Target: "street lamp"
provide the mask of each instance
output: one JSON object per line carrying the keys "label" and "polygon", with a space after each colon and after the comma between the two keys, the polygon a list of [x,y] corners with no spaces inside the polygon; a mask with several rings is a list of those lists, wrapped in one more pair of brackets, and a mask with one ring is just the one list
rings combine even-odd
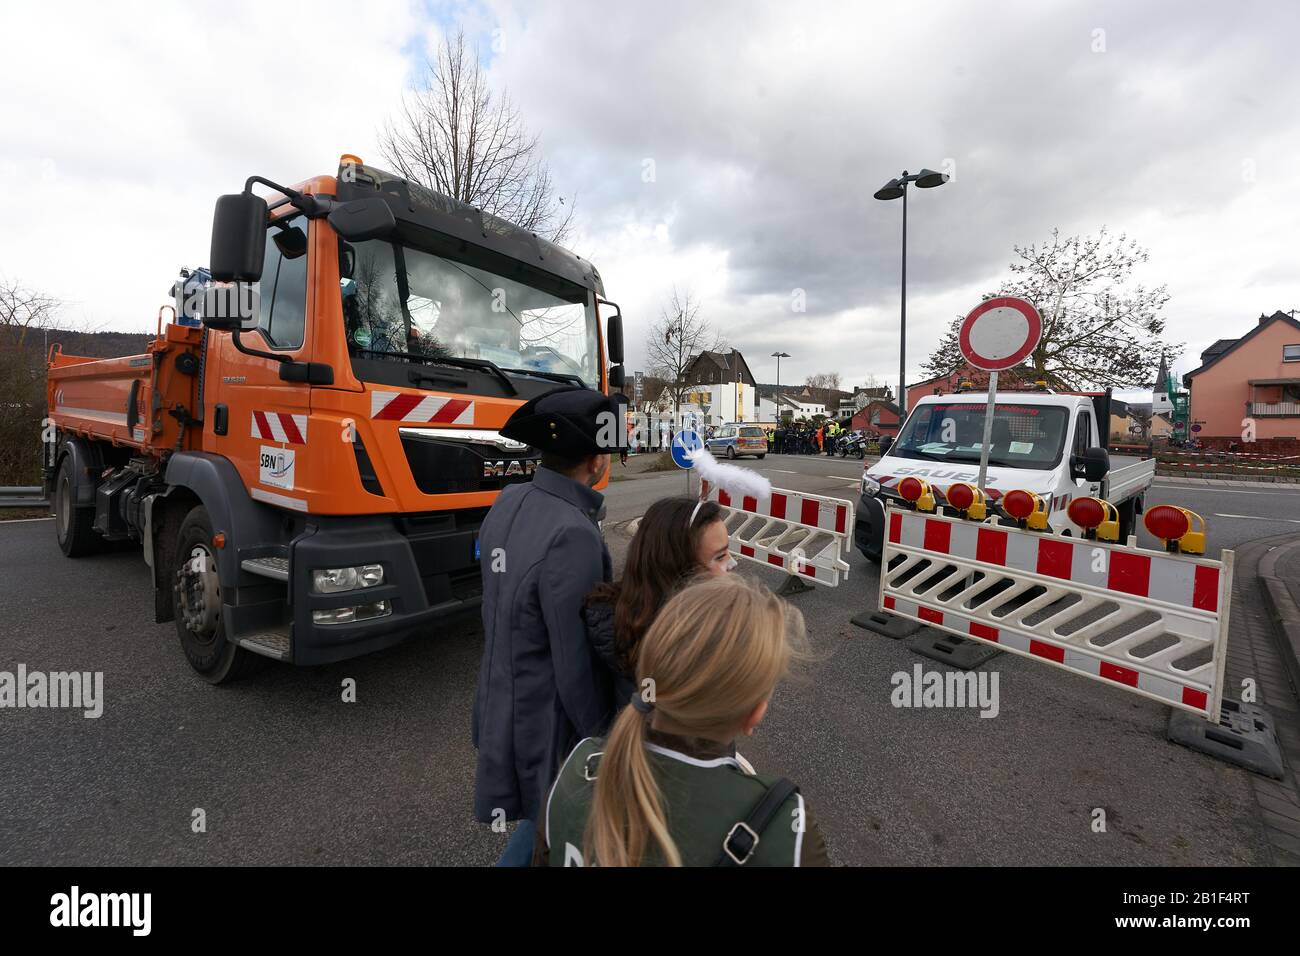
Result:
{"label": "street lamp", "polygon": [[875,199],[885,201],[903,198],[900,327],[900,374],[898,395],[901,421],[906,412],[905,357],[906,325],[906,264],[907,212],[907,186],[914,183],[918,188],[931,188],[939,186],[949,181],[950,175],[923,168],[919,173],[911,174],[904,170],[901,176],[890,180],[873,195]]}
{"label": "street lamp", "polygon": [[777,369],[776,384],[778,391],[780,384],[780,362],[781,358],[787,358],[791,357],[790,354],[781,351],[771,353],[771,356],[777,358]]}

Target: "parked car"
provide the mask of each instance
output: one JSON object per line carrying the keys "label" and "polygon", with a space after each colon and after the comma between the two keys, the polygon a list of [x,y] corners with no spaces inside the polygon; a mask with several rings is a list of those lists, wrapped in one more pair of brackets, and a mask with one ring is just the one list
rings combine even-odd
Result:
{"label": "parked car", "polygon": [[760,459],[764,458],[768,450],[766,434],[761,426],[756,425],[734,424],[725,424],[717,430],[714,437],[706,440],[705,445],[713,455],[723,454],[731,460],[744,455],[752,455]]}

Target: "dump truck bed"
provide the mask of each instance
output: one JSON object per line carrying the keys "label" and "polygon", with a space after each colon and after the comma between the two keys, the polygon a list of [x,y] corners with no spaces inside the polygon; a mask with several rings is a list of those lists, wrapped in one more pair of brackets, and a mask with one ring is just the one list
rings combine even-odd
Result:
{"label": "dump truck bed", "polygon": [[1143,492],[1153,484],[1155,472],[1156,459],[1144,459],[1128,456],[1111,456],[1111,469],[1106,479],[1103,494],[1103,498],[1115,505]]}
{"label": "dump truck bed", "polygon": [[203,329],[172,324],[164,326],[144,354],[105,359],[65,355],[56,344],[48,358],[47,400],[50,419],[59,429],[88,438],[106,440],[115,445],[133,447],[148,455],[158,455],[167,450],[190,447],[190,442],[198,437],[195,430],[182,431],[181,419],[170,413],[181,408],[197,419],[203,414],[197,403],[199,360]]}

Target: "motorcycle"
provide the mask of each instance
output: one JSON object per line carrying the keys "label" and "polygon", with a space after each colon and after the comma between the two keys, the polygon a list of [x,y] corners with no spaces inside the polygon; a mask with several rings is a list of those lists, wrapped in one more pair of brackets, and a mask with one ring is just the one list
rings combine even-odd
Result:
{"label": "motorcycle", "polygon": [[839,454],[843,459],[851,455],[860,460],[864,459],[866,452],[866,440],[865,436],[856,434],[841,439],[839,446]]}

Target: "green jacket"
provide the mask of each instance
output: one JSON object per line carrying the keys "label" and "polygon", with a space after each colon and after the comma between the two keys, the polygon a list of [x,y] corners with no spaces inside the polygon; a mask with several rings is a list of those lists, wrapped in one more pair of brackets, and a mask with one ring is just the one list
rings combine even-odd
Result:
{"label": "green jacket", "polygon": [[[746,765],[731,748],[649,731],[646,747],[669,822],[669,829],[685,866],[713,866],[723,850],[723,842],[736,824],[745,819],[779,777],[746,773]],[[586,738],[568,756],[553,787],[538,831],[538,860],[553,866],[583,865],[583,839],[599,765],[603,738]],[[829,866],[823,840],[798,792],[788,799],[764,830],[745,866]],[[652,839],[647,848],[647,865],[663,865]]]}

